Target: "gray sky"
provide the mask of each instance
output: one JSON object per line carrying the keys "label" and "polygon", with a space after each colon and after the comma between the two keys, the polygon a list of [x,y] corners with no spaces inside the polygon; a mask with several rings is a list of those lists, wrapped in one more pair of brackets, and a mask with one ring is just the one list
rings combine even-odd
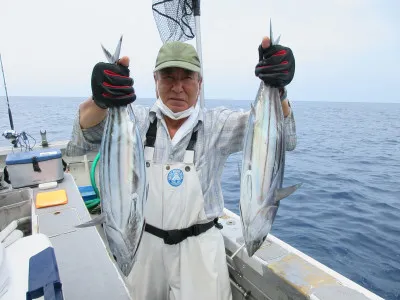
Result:
{"label": "gray sky", "polygon": [[[400,0],[341,0],[331,1],[309,0],[302,1],[294,0],[271,1],[267,0],[203,0],[201,21],[206,99],[230,99],[249,100],[255,97],[259,81],[254,75],[254,67],[258,59],[257,48],[263,36],[269,34],[269,18],[272,18],[275,34],[282,34],[281,43],[292,48],[296,59],[296,75],[289,87],[289,97],[294,101],[335,101],[400,102],[400,97],[396,90],[400,82],[399,68],[400,30]],[[0,0],[0,51],[3,57],[9,94],[23,96],[90,96],[90,76],[94,63],[105,60],[99,43],[113,51],[120,35],[125,35],[121,55],[128,55],[131,59],[131,74],[135,81],[135,88],[139,98],[154,98],[154,85],[152,73],[157,52],[162,43],[155,24],[151,8],[151,1],[116,0],[112,1],[96,0],[73,0],[65,1],[43,0]],[[4,89],[0,88],[0,95],[4,95]]]}

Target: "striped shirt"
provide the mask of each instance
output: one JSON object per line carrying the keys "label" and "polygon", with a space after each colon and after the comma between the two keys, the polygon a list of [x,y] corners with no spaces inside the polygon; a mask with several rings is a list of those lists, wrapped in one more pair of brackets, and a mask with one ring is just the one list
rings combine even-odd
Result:
{"label": "striped shirt", "polygon": [[[193,130],[197,131],[197,141],[194,148],[195,152],[194,161],[204,197],[206,216],[211,219],[222,216],[224,205],[221,183],[221,177],[224,165],[229,155],[242,150],[246,126],[250,111],[238,110],[233,110],[223,107],[200,110]],[[154,154],[154,162],[163,164],[183,161],[185,151],[191,136],[191,132],[187,133],[174,147],[171,143],[171,139],[161,112],[155,104],[152,108],[137,105],[131,105],[138,123],[143,142],[145,141],[147,131],[151,122],[157,117],[157,131]],[[67,146],[66,155],[71,156],[83,155],[90,151],[98,151],[101,142],[105,120],[93,127],[86,129],[81,129],[79,122],[79,110],[73,125],[72,137]],[[297,140],[295,122],[292,110],[290,115],[284,119],[284,125],[286,140],[286,150],[290,151],[295,148]]]}

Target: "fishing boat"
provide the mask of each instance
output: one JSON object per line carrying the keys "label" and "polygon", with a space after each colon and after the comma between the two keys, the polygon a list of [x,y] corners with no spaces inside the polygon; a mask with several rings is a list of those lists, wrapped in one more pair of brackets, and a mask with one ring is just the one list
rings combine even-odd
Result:
{"label": "fishing boat", "polygon": [[[2,173],[0,197],[0,231],[4,229],[1,219],[5,214],[12,215],[16,219],[31,217],[29,229],[25,235],[6,248],[6,256],[14,251],[9,266],[11,279],[12,298],[3,295],[0,299],[24,299],[28,289],[29,259],[45,247],[53,247],[59,272],[60,281],[65,299],[130,299],[129,292],[110,252],[101,227],[76,228],[75,226],[90,220],[92,216],[85,206],[85,200],[95,197],[91,184],[90,174],[97,152],[90,152],[83,156],[71,157],[65,156],[67,141],[49,143],[47,147],[38,146],[26,153],[46,152],[59,150],[67,165],[62,180],[41,187],[37,186],[14,188],[5,182],[3,172],[7,155],[15,151],[12,147],[0,148],[0,166]],[[347,300],[378,299],[382,298],[270,234],[257,252],[250,258],[244,248],[235,254],[243,243],[242,231],[239,216],[225,208],[224,214],[219,220],[223,227],[222,232],[224,239],[233,299],[302,299],[323,300],[340,299]],[[38,193],[56,192],[62,190],[66,192],[67,203],[41,208],[36,207]],[[19,282],[15,287],[12,282]]]}
{"label": "fishing boat", "polygon": [[[109,249],[101,226],[81,228],[75,226],[91,220],[95,215],[89,212],[87,203],[96,199],[94,183],[98,177],[96,166],[98,152],[90,152],[85,155],[72,157],[64,155],[68,141],[48,142],[42,132],[42,144],[32,148],[28,143],[24,142],[25,147],[19,147],[27,138],[27,132],[17,133],[14,129],[10,107],[8,109],[11,129],[3,134],[10,142],[10,147],[0,148],[0,242],[0,300],[37,299],[132,299],[124,279]],[[377,295],[274,236],[270,233],[261,247],[253,256],[249,257],[243,245],[244,241],[239,216],[225,207],[224,214],[218,219],[223,227],[221,231],[224,241],[233,299],[267,299],[354,300],[383,299]],[[201,47],[199,27],[199,7],[196,17],[196,43],[201,58]],[[204,106],[204,97],[202,88],[201,101]]]}

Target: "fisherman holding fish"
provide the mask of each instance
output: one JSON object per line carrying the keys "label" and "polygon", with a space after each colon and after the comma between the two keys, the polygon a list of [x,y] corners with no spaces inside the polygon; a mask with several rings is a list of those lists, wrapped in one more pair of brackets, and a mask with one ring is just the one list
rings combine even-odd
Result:
{"label": "fisherman holding fish", "polygon": [[[223,300],[232,298],[223,238],[219,230],[220,225],[217,221],[223,214],[224,204],[220,182],[224,165],[229,155],[242,150],[246,126],[251,111],[237,111],[225,108],[202,109],[198,100],[202,85],[200,60],[194,46],[180,42],[168,42],[161,47],[156,58],[154,73],[156,95],[157,99],[152,107],[132,105],[133,110],[144,145],[144,156],[149,187],[145,211],[146,227],[137,253],[136,262],[126,280],[134,299],[180,299],[216,299]],[[129,57],[122,57],[117,64],[97,63],[92,72],[92,96],[81,104],[74,124],[72,137],[67,148],[67,155],[74,156],[99,149],[109,108],[132,104],[136,98],[129,69]],[[278,87],[280,91],[287,151],[293,150],[296,145],[296,135],[294,117],[287,99],[285,86],[292,82],[296,63],[291,49],[280,45],[271,45],[269,37],[265,37],[259,47],[259,59],[254,73],[269,86]]]}

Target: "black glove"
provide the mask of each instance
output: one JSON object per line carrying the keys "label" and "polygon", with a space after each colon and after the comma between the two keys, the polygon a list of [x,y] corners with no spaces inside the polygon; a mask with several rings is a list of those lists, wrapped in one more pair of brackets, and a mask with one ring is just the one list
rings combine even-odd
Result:
{"label": "black glove", "polygon": [[115,107],[127,105],[136,100],[136,96],[133,87],[133,79],[129,77],[129,69],[123,65],[106,63],[99,62],[95,65],[92,72],[91,85],[94,102],[100,107],[104,109],[110,107]]}
{"label": "black glove", "polygon": [[279,88],[283,87],[287,85],[292,81],[295,71],[295,60],[292,52],[290,48],[279,45],[273,45],[265,49],[260,45],[258,49],[259,53],[259,62],[256,66],[255,71],[255,75],[261,79],[266,85]]}

